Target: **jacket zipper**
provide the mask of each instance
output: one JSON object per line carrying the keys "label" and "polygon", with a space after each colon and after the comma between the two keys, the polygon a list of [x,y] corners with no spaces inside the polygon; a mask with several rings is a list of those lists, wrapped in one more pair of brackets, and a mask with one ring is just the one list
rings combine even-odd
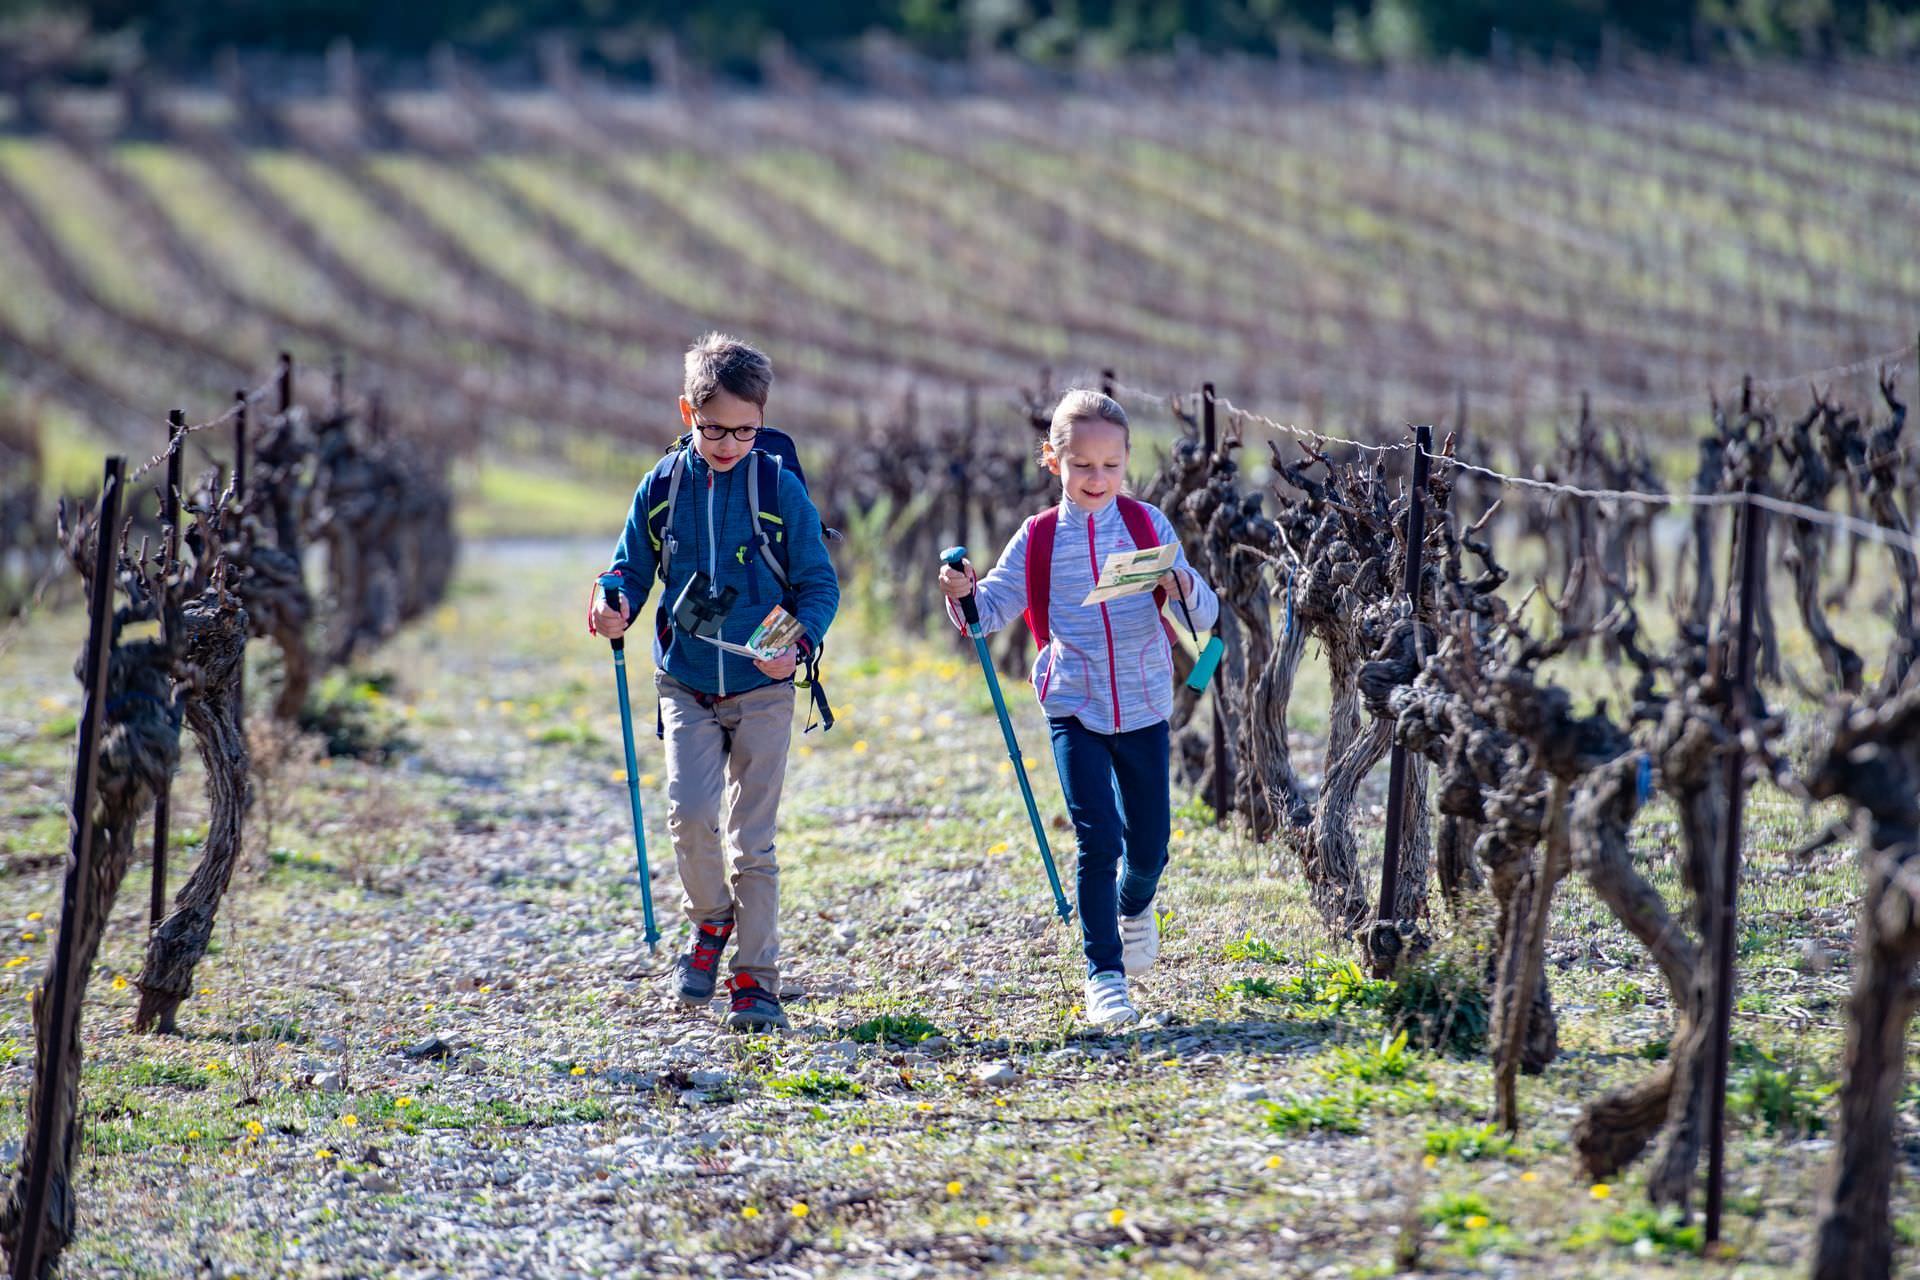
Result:
{"label": "jacket zipper", "polygon": [[[1114,733],[1119,733],[1121,722],[1113,636],[1107,604],[1103,601],[1100,606],[1109,661],[1110,687],[1112,699]],[[1089,558],[1094,580],[1098,582],[1100,574],[1095,545],[1095,533],[1094,516],[1089,513],[1088,520]]]}
{"label": "jacket zipper", "polygon": [[[717,554],[717,540],[715,535],[713,505],[715,482],[715,474],[710,465],[707,480],[707,529],[709,545],[709,581],[717,587],[718,581]],[[716,667],[718,675],[718,696],[726,697],[726,690],[724,663],[727,655],[724,650],[716,648]]]}

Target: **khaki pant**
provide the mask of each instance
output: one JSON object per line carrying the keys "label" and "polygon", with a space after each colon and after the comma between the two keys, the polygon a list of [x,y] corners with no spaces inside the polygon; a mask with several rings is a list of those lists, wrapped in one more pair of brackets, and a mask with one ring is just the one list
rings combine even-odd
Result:
{"label": "khaki pant", "polygon": [[[730,973],[746,973],[769,991],[779,992],[778,870],[775,860],[775,833],[791,732],[795,689],[783,681],[703,707],[691,689],[663,673],[655,672],[665,735],[669,829],[683,891],[682,910],[695,923],[733,920],[735,947]],[[722,840],[721,819],[723,787],[726,801],[726,832]]]}

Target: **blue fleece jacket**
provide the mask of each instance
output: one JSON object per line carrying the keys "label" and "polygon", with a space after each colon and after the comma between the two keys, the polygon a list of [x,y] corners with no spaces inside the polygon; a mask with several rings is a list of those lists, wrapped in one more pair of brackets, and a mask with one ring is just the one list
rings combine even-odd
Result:
{"label": "blue fleece jacket", "polygon": [[[744,643],[768,612],[782,601],[782,587],[759,555],[748,497],[748,468],[758,464],[750,455],[725,472],[715,472],[697,452],[689,449],[670,532],[677,539],[660,605],[668,610],[696,571],[707,572],[717,593],[733,585],[740,593],[720,633],[729,642]],[[839,583],[825,547],[821,519],[802,482],[791,471],[781,470],[777,504],[763,486],[760,497],[763,512],[780,519],[771,532],[784,535],[787,569],[795,601],[790,607],[805,630],[808,643],[817,648],[824,639],[839,603]],[[773,683],[747,658],[726,652],[668,624],[664,643],[656,624],[654,654],[656,666],[692,689],[715,695],[734,695]],[[613,556],[612,571],[621,574],[627,602],[636,620],[656,582],[659,553],[648,536],[643,479]],[[664,484],[654,499],[656,505],[667,500]]]}

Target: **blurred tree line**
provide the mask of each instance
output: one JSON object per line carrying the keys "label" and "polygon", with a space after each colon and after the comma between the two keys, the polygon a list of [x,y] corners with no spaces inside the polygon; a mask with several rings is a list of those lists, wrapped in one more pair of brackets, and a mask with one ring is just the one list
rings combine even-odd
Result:
{"label": "blurred tree line", "polygon": [[297,54],[318,53],[342,37],[367,53],[416,58],[442,42],[483,59],[523,56],[536,36],[569,34],[590,64],[643,73],[658,35],[671,34],[680,53],[698,64],[752,77],[769,45],[778,42],[801,58],[829,68],[868,33],[884,31],[923,55],[953,59],[995,50],[1042,62],[1119,59],[1186,49],[1363,63],[1526,54],[1594,61],[1615,50],[1635,49],[1694,58],[1753,55],[1826,56],[1848,51],[1901,56],[1920,50],[1920,0],[802,0],[263,0],[0,0],[0,19],[62,21],[174,69],[200,69],[223,47]]}

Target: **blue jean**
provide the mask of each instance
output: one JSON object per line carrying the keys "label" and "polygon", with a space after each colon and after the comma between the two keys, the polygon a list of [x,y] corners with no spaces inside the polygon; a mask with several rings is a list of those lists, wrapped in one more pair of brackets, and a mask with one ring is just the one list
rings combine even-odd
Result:
{"label": "blue jean", "polygon": [[1099,734],[1072,717],[1050,718],[1052,746],[1078,845],[1076,893],[1089,975],[1123,971],[1118,915],[1136,916],[1150,907],[1166,862],[1170,828],[1169,775],[1169,725],[1163,722],[1122,734]]}

